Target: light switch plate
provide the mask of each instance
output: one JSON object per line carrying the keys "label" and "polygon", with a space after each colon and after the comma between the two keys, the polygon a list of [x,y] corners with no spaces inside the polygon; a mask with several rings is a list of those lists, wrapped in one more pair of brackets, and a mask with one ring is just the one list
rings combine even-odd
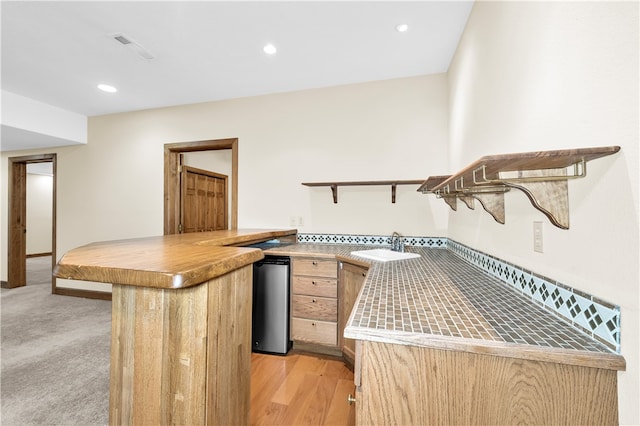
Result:
{"label": "light switch plate", "polygon": [[543,253],[543,222],[539,221],[533,221],[533,247],[534,251],[539,253]]}

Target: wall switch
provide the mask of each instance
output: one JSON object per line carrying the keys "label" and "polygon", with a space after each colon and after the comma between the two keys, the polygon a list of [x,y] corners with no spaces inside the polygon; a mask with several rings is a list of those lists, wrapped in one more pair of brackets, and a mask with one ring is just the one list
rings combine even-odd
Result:
{"label": "wall switch", "polygon": [[543,253],[543,222],[539,221],[533,221],[533,247],[534,251],[539,253]]}
{"label": "wall switch", "polygon": [[298,226],[304,226],[304,220],[302,216],[298,216]]}
{"label": "wall switch", "polygon": [[297,225],[297,220],[295,216],[290,216],[289,226],[294,227],[298,226]]}

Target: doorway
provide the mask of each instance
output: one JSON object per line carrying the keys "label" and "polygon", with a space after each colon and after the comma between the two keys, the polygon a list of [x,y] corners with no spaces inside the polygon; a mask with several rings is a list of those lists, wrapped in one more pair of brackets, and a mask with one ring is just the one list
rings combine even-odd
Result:
{"label": "doorway", "polygon": [[[9,162],[8,179],[8,234],[7,255],[8,269],[6,288],[13,288],[25,286],[27,282],[27,267],[26,263],[27,253],[27,165],[41,163],[51,163],[52,184],[51,225],[51,271],[54,269],[56,258],[56,154],[43,154],[30,156],[12,157],[8,158]],[[52,294],[56,294],[56,278],[51,276],[51,288]]]}
{"label": "doorway", "polygon": [[230,213],[230,229],[237,229],[238,183],[238,138],[227,139],[165,144],[164,157],[164,192],[165,196],[164,211],[164,235],[180,233],[181,229],[181,213],[182,205],[180,197],[181,191],[181,153],[221,150],[231,150],[231,181],[230,202],[231,206]]}

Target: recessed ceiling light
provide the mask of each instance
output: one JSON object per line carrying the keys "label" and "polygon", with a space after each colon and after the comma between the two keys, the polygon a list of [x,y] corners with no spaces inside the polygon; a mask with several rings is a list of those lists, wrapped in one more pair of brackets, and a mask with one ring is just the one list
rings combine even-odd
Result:
{"label": "recessed ceiling light", "polygon": [[408,24],[399,24],[396,26],[396,30],[399,32],[404,32],[408,31],[409,27]]}
{"label": "recessed ceiling light", "polygon": [[106,84],[98,84],[97,87],[101,90],[108,93],[113,93],[117,92],[117,89],[113,86]]}
{"label": "recessed ceiling light", "polygon": [[276,53],[277,51],[276,47],[275,46],[271,44],[268,44],[264,46],[263,51],[268,54],[271,55]]}

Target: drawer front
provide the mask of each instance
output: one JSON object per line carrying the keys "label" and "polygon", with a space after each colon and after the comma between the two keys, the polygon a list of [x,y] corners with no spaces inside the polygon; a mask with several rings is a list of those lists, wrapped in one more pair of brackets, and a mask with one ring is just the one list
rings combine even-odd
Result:
{"label": "drawer front", "polygon": [[299,259],[295,258],[293,261],[292,271],[294,275],[301,275],[332,278],[337,278],[337,261],[333,260],[319,259],[313,259],[303,258]]}
{"label": "drawer front", "polygon": [[295,317],[327,321],[337,321],[337,299],[333,298],[329,298],[303,295],[293,295],[292,300],[292,316]]}
{"label": "drawer front", "polygon": [[329,322],[312,320],[296,318],[292,318],[292,329],[291,334],[292,340],[333,346],[337,346],[337,324],[334,322]]}
{"label": "drawer front", "polygon": [[292,280],[292,292],[295,294],[300,294],[325,297],[330,297],[337,298],[337,280],[335,279],[300,276],[294,276]]}

